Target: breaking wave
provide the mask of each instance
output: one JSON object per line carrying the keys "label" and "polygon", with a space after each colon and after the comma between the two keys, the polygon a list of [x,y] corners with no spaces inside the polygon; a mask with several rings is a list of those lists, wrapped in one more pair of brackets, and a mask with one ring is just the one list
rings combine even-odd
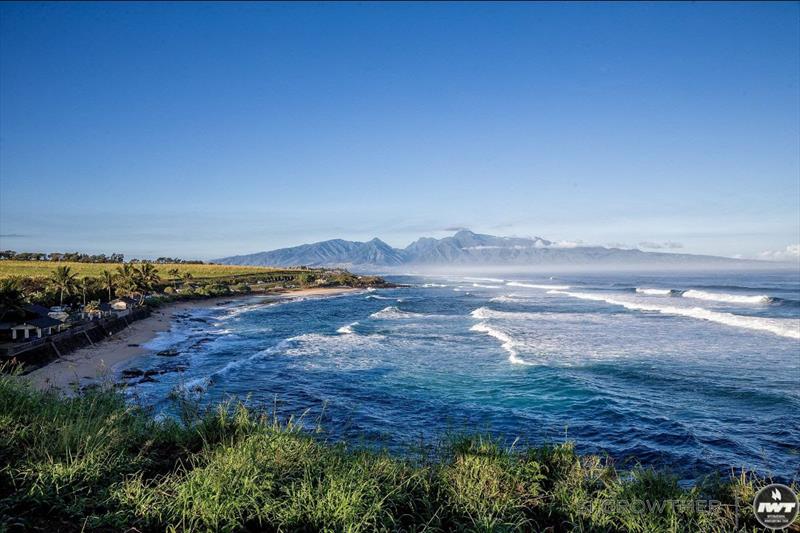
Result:
{"label": "breaking wave", "polygon": [[686,290],[682,295],[683,297],[697,299],[730,303],[753,304],[761,304],[770,303],[773,299],[766,295],[740,295],[721,293],[715,293],[697,290]]}
{"label": "breaking wave", "polygon": [[404,311],[395,306],[389,306],[379,311],[371,314],[369,318],[378,319],[404,319],[422,317],[427,316],[423,314]]}
{"label": "breaking wave", "polygon": [[337,329],[337,332],[341,334],[353,334],[355,333],[352,328],[360,323],[356,321],[341,327]]}
{"label": "breaking wave", "polygon": [[501,346],[509,355],[509,360],[512,364],[531,365],[535,365],[520,358],[516,349],[517,344],[512,337],[504,332],[494,328],[484,322],[482,322],[472,326],[469,330],[473,331],[485,333],[501,342]]}
{"label": "breaking wave", "polygon": [[471,311],[470,315],[474,318],[482,320],[489,319],[527,319],[536,318],[540,315],[537,313],[515,312],[497,311],[484,306]]}
{"label": "breaking wave", "polygon": [[473,283],[472,286],[478,288],[500,288],[503,286],[497,285],[486,285],[475,283]]}
{"label": "breaking wave", "polygon": [[388,297],[372,294],[366,296],[365,299],[372,300],[394,300],[397,298]]}
{"label": "breaking wave", "polygon": [[225,320],[235,318],[243,314],[267,307],[277,305],[279,302],[260,302],[252,304],[240,305],[234,307],[226,308],[223,316],[219,317],[219,320]]}
{"label": "breaking wave", "polygon": [[800,340],[800,319],[777,319],[737,315],[730,313],[714,311],[698,307],[687,308],[689,307],[666,306],[649,303],[632,302],[600,295],[553,290],[548,293],[563,295],[585,300],[602,301],[614,305],[618,305],[631,310],[658,312],[663,314],[683,316],[714,322],[734,327],[769,332],[781,336]]}
{"label": "breaking wave", "polygon": [[492,298],[489,300],[490,302],[505,303],[513,303],[523,301],[523,299],[518,297],[514,295],[508,294],[510,295],[504,295]]}
{"label": "breaking wave", "polygon": [[505,284],[509,286],[531,288],[550,290],[566,290],[572,288],[567,285],[549,285],[535,284],[525,283],[512,281]]}
{"label": "breaking wave", "polygon": [[647,295],[658,296],[669,296],[673,294],[673,291],[670,289],[648,288],[641,288],[637,287],[635,290],[636,293]]}

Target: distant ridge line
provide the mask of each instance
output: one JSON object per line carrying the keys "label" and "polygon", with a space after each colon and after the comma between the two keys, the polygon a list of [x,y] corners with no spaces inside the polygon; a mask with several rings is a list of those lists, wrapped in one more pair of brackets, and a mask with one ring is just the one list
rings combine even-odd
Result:
{"label": "distant ridge line", "polygon": [[614,265],[659,267],[704,265],[715,266],[775,266],[774,262],[735,259],[715,256],[641,251],[637,249],[610,248],[599,246],[564,246],[542,238],[502,237],[475,233],[466,229],[441,239],[422,237],[404,248],[395,248],[377,238],[365,242],[336,239],[244,255],[239,255],[217,259],[215,263],[234,265],[273,266],[295,266],[299,265],[327,267],[395,269],[408,266],[431,267],[442,266],[478,267],[501,266],[601,266],[610,267]]}

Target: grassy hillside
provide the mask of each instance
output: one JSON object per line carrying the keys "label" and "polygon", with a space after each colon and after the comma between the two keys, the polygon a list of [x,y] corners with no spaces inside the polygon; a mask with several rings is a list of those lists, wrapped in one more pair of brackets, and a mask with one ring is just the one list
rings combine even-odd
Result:
{"label": "grassy hillside", "polygon": [[[68,266],[80,277],[99,277],[103,270],[115,271],[119,264],[115,263],[94,263],[2,260],[0,264],[0,279],[11,277],[48,278],[57,266]],[[170,276],[166,273],[174,267],[182,273],[189,272],[194,278],[203,279],[262,274],[285,269],[276,269],[265,267],[218,265],[188,264],[157,264],[156,267],[160,275],[165,278]]]}
{"label": "grassy hillside", "polygon": [[[119,391],[91,391],[70,399],[31,390],[13,377],[0,375],[0,522],[0,530],[51,531],[314,531],[347,532],[374,531],[621,531],[641,532],[732,531],[736,520],[733,504],[740,497],[739,525],[746,531],[757,531],[750,506],[755,490],[766,482],[755,478],[713,479],[692,489],[681,488],[673,477],[641,468],[621,473],[599,457],[577,455],[571,443],[526,450],[507,449],[486,438],[461,438],[445,441],[435,451],[406,458],[325,443],[292,425],[230,406],[200,415],[187,403],[183,422],[153,420],[145,410],[127,406]],[[721,501],[710,513],[690,504],[698,498]],[[675,500],[674,505],[652,506],[642,503]],[[607,505],[614,501],[637,502],[642,505]]]}

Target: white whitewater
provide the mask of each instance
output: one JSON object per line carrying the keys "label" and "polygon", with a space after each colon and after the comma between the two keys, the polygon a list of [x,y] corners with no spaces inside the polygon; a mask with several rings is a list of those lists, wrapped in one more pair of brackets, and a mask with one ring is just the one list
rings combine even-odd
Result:
{"label": "white whitewater", "polygon": [[763,304],[771,302],[771,298],[766,295],[740,295],[721,293],[715,293],[698,290],[687,290],[682,293],[682,297],[728,303],[753,304]]}
{"label": "white whitewater", "polygon": [[800,319],[780,319],[744,316],[697,307],[664,306],[653,303],[633,302],[603,295],[553,290],[549,294],[562,295],[585,300],[600,301],[615,305],[619,305],[631,310],[658,312],[663,314],[676,315],[709,321],[740,328],[770,332],[777,335],[789,338],[800,339]]}
{"label": "white whitewater", "polygon": [[395,306],[388,306],[381,310],[371,314],[369,318],[378,319],[407,319],[427,316],[423,314],[404,311]]}
{"label": "white whitewater", "polygon": [[356,321],[341,327],[337,329],[337,332],[341,334],[353,334],[355,333],[353,329],[352,328],[360,323]]}
{"label": "white whitewater", "polygon": [[549,290],[566,290],[572,288],[567,285],[559,285],[553,284],[549,285],[541,284],[535,284],[519,282],[512,281],[505,284],[509,286],[519,287],[540,289]]}
{"label": "white whitewater", "polygon": [[671,289],[644,288],[636,288],[636,293],[647,295],[660,296],[669,296],[673,293]]}
{"label": "white whitewater", "polygon": [[500,341],[503,349],[509,353],[509,361],[513,364],[528,365],[532,366],[534,364],[520,358],[516,349],[516,341],[507,334],[490,326],[486,322],[481,322],[474,325],[470,328],[471,331],[482,332]]}

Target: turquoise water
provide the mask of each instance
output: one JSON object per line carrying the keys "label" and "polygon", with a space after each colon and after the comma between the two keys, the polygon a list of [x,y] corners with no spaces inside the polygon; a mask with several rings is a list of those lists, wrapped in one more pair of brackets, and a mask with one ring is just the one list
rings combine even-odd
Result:
{"label": "turquoise water", "polygon": [[[320,422],[331,439],[345,438],[369,445],[386,446],[399,453],[452,432],[486,430],[510,442],[533,444],[574,440],[581,452],[606,453],[622,464],[633,458],[647,465],[672,468],[688,480],[711,472],[746,467],[787,480],[799,477],[800,451],[800,276],[796,273],[741,273],[720,275],[602,275],[536,276],[528,274],[476,277],[448,276],[391,278],[410,287],[270,303],[255,298],[182,314],[171,329],[148,344],[153,353],[127,365],[165,370],[155,381],[131,386],[130,395],[166,413],[172,412],[174,391],[186,392],[212,404],[233,396],[284,415],[305,413],[308,425]],[[160,357],[156,351],[176,348],[178,357]]]}

